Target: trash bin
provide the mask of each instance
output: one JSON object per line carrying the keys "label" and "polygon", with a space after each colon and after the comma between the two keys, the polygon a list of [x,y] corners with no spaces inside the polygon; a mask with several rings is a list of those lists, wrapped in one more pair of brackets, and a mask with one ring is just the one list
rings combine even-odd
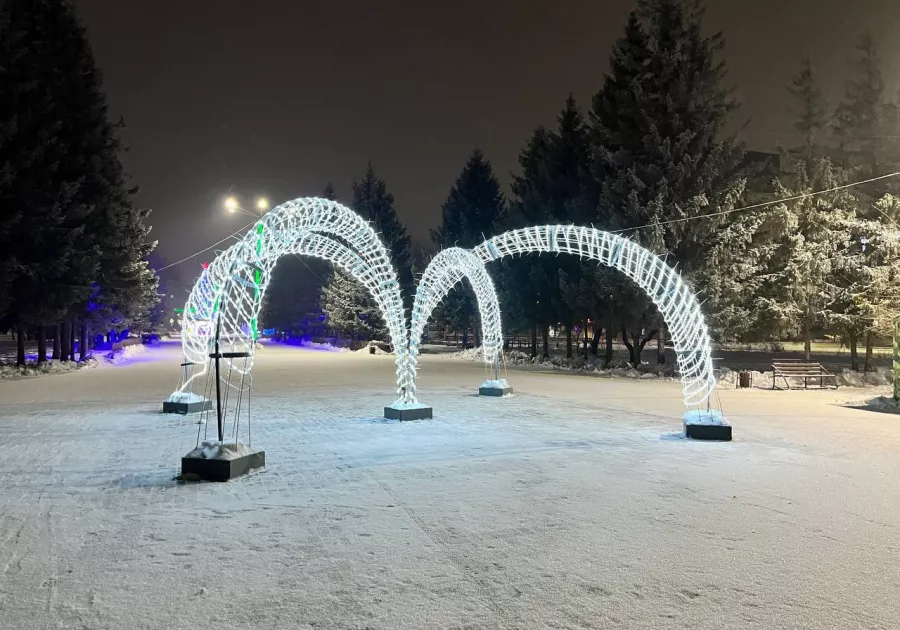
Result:
{"label": "trash bin", "polygon": [[376,354],[376,348],[374,345],[370,345],[369,348],[369,354],[374,355]]}
{"label": "trash bin", "polygon": [[751,373],[748,371],[740,371],[739,374],[739,388],[751,388]]}

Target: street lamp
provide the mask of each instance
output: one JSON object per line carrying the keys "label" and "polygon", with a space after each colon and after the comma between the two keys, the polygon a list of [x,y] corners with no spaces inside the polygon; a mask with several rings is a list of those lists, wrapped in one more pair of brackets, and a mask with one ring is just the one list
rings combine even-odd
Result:
{"label": "street lamp", "polygon": [[230,213],[234,213],[239,211],[250,216],[257,218],[270,209],[268,198],[264,197],[261,197],[256,200],[255,206],[257,213],[252,212],[246,209],[242,206],[237,198],[233,196],[228,196],[224,202],[224,208]]}

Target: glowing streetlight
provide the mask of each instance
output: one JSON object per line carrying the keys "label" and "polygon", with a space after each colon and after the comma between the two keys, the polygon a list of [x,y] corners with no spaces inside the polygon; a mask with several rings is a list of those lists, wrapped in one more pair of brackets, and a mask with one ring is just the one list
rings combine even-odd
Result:
{"label": "glowing streetlight", "polygon": [[[235,196],[230,196],[225,199],[224,204],[225,209],[230,213],[241,212],[253,216],[258,216],[244,207],[243,207]],[[265,214],[270,209],[269,200],[265,197],[259,197],[255,203],[255,207],[259,215]]]}

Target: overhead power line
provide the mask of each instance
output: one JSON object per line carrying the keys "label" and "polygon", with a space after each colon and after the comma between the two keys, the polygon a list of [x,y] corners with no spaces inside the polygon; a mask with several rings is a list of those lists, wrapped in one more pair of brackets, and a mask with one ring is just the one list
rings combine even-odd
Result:
{"label": "overhead power line", "polygon": [[652,227],[708,218],[765,207],[782,203],[839,191],[885,179],[900,176],[900,171],[822,190],[786,197],[742,207],[689,217],[668,220],[627,228],[612,231],[612,233],[620,233]]}

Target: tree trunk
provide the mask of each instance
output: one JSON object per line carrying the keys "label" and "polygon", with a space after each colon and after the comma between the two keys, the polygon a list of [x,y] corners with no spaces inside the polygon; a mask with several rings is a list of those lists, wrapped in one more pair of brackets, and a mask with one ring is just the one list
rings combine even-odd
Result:
{"label": "tree trunk", "polygon": [[468,348],[468,327],[465,327],[463,333],[462,346],[464,350]]}
{"label": "tree trunk", "polygon": [[804,357],[807,362],[811,360],[811,314],[808,309],[804,319],[803,331],[804,343]]}
{"label": "tree trunk", "polygon": [[641,355],[647,343],[651,340],[657,335],[658,331],[654,329],[655,330],[651,330],[645,338],[638,340],[640,341],[636,344],[637,352],[637,358],[640,360]]}
{"label": "tree trunk", "polygon": [[549,344],[549,325],[544,324],[542,327],[541,333],[542,339],[542,357],[546,359],[550,359]]}
{"label": "tree trunk", "polygon": [[60,360],[64,361],[68,361],[69,357],[68,353],[69,349],[69,326],[68,322],[64,322],[59,326],[60,330]]}
{"label": "tree trunk", "polygon": [[40,323],[38,331],[38,364],[46,362],[46,326]]}
{"label": "tree trunk", "polygon": [[657,342],[657,364],[665,364],[665,349],[666,333],[666,329],[663,324],[658,331]]}
{"label": "tree trunk", "polygon": [[87,357],[88,347],[88,338],[86,322],[83,318],[81,322],[79,340],[79,361],[85,361]]}
{"label": "tree trunk", "polygon": [[633,344],[629,341],[626,327],[624,325],[622,328],[622,340],[624,344],[629,351],[630,362],[635,368],[638,365],[638,361],[635,355],[635,349]]}
{"label": "tree trunk", "polygon": [[573,356],[573,346],[572,325],[567,323],[566,328],[566,357],[570,360]]}
{"label": "tree trunk", "polygon": [[531,357],[535,359],[538,355],[537,346],[537,328],[536,324],[533,324],[531,334]]}
{"label": "tree trunk", "polygon": [[854,332],[848,335],[848,338],[850,350],[850,359],[851,365],[850,370],[859,372],[858,349],[858,334]]}
{"label": "tree trunk", "polygon": [[23,326],[18,325],[16,329],[17,351],[16,365],[21,367],[25,365],[25,332]]}
{"label": "tree trunk", "polygon": [[70,320],[69,329],[70,331],[68,340],[69,342],[69,351],[68,356],[70,361],[75,361],[75,339],[76,333],[75,322],[75,318],[71,316]]}
{"label": "tree trunk", "polygon": [[53,341],[52,359],[59,360],[61,355],[60,336],[61,338],[61,326],[57,323],[54,328]]}
{"label": "tree trunk", "polygon": [[604,365],[608,367],[611,363],[613,358],[613,349],[614,333],[611,327],[606,328],[605,351]]}
{"label": "tree trunk", "polygon": [[599,344],[602,328],[595,322],[595,326],[590,344],[589,352],[595,356],[599,355],[598,354],[598,350]]}
{"label": "tree trunk", "polygon": [[866,344],[864,369],[865,373],[873,370],[872,362],[874,336],[871,330],[867,330],[865,340]]}

